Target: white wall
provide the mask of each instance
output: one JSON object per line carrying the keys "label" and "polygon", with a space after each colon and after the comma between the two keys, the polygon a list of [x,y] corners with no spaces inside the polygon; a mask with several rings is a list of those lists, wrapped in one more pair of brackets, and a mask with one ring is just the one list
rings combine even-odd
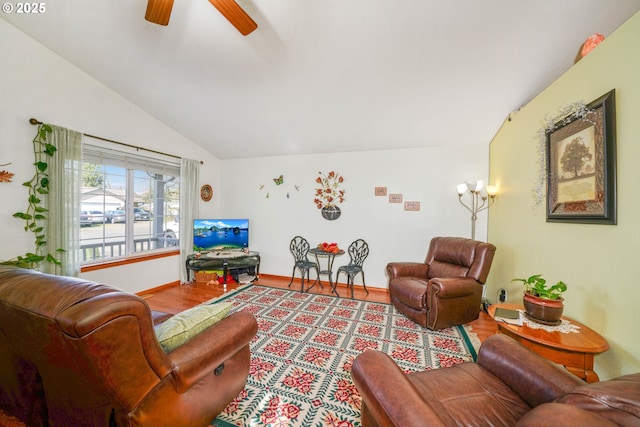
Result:
{"label": "white wall", "polygon": [[[31,116],[42,121],[103,137],[180,156],[204,160],[202,180],[216,183],[217,159],[151,116],[4,21],[0,19],[0,68],[2,72],[0,80],[0,164],[11,162],[10,166],[1,167],[15,174],[12,183],[0,183],[0,194],[3,201],[0,205],[0,227],[4,244],[0,246],[0,260],[6,260],[33,250],[33,235],[23,230],[21,221],[12,217],[13,213],[26,209],[27,188],[20,184],[30,179],[33,174],[33,152],[31,143],[37,128],[27,123]],[[178,256],[169,258],[83,274],[88,279],[110,283],[134,292],[178,280]]]}
{"label": "white wall", "polygon": [[[24,232],[19,221],[11,217],[13,213],[24,209],[26,192],[21,183],[31,178],[33,157],[31,144],[36,128],[28,124],[29,117],[95,135],[172,154],[204,160],[200,184],[210,183],[215,191],[212,201],[200,205],[201,217],[248,217],[251,221],[251,247],[262,252],[262,273],[287,276],[291,274],[292,258],[288,248],[290,239],[297,234],[304,235],[313,245],[323,241],[336,241],[345,249],[353,239],[364,238],[371,245],[371,253],[365,264],[366,279],[370,286],[386,287],[385,267],[388,261],[424,259],[430,237],[441,235],[470,236],[470,215],[458,202],[454,186],[468,179],[486,179],[488,172],[488,148],[483,145],[312,155],[220,161],[10,25],[0,19],[0,69],[4,71],[0,83],[0,128],[3,132],[0,147],[0,163],[13,162],[7,168],[16,174],[13,184],[0,183],[4,203],[0,207],[1,228],[4,239],[12,244],[0,246],[0,259],[8,259],[32,249],[32,236]],[[85,273],[84,278],[108,283],[136,292],[178,280],[178,256]],[[343,213],[337,221],[326,221],[312,202],[317,172],[335,170],[345,177],[346,201],[341,206]],[[420,212],[405,212],[402,204],[389,204],[387,197],[374,197],[375,186],[386,186],[389,193],[402,193],[405,200],[421,202]],[[476,237],[483,240],[486,235],[486,211],[480,215]],[[280,174],[284,174],[284,185],[276,186],[272,180]],[[348,256],[343,256],[335,265],[348,262]]]}
{"label": "white wall", "polygon": [[[262,255],[261,272],[285,276],[291,275],[293,259],[289,249],[290,240],[296,235],[303,235],[313,246],[323,241],[336,242],[345,250],[354,239],[363,238],[370,244],[370,254],[364,265],[367,286],[387,287],[385,267],[389,261],[420,261],[424,259],[430,238],[439,235],[448,235],[470,237],[470,214],[459,204],[455,187],[467,179],[487,179],[488,149],[482,145],[467,146],[307,155],[262,158],[245,160],[227,160],[222,163],[223,177],[220,190],[222,200],[221,213],[227,217],[248,217],[250,221],[250,244],[252,249],[260,251]],[[332,169],[344,176],[345,202],[340,205],[342,216],[334,221],[325,220],[313,202],[318,172],[328,173]],[[420,212],[404,211],[404,204],[390,204],[387,197],[374,196],[375,186],[387,187],[388,193],[401,193],[405,201],[420,201]],[[484,239],[486,235],[486,212],[482,212],[477,227],[477,238]],[[336,258],[334,267],[348,262],[348,255]],[[285,182],[279,186],[272,180],[282,174]],[[356,284],[362,282],[359,275]]]}

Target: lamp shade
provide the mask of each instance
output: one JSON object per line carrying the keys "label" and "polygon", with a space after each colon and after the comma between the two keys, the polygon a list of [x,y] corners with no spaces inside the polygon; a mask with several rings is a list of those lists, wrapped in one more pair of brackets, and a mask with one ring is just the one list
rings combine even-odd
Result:
{"label": "lamp shade", "polygon": [[467,180],[466,185],[470,192],[478,192],[482,189],[483,185],[483,181],[481,180],[477,180],[479,181],[468,181]]}
{"label": "lamp shade", "polygon": [[467,184],[463,183],[457,185],[457,192],[459,196],[463,195],[467,190]]}

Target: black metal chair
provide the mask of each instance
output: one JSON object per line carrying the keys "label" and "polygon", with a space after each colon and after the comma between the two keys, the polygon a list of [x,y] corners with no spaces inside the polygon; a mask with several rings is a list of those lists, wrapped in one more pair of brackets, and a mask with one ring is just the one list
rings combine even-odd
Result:
{"label": "black metal chair", "polygon": [[362,277],[362,283],[365,291],[368,295],[368,291],[366,288],[363,268],[363,264],[369,253],[369,245],[362,239],[358,239],[351,243],[348,249],[350,260],[349,264],[338,268],[336,276],[336,283],[341,272],[347,275],[347,285],[351,290],[351,298],[354,298],[354,279],[357,274],[360,273]]}
{"label": "black metal chair", "polygon": [[296,269],[300,270],[301,276],[301,292],[304,292],[304,278],[307,277],[307,283],[310,284],[310,270],[315,268],[317,277],[315,283],[308,288],[309,291],[315,284],[320,282],[319,275],[319,268],[317,263],[308,259],[308,255],[310,246],[307,240],[300,236],[296,236],[291,241],[290,246],[290,250],[294,257],[295,262],[293,268],[291,280],[288,286],[290,287],[293,282],[296,270]]}

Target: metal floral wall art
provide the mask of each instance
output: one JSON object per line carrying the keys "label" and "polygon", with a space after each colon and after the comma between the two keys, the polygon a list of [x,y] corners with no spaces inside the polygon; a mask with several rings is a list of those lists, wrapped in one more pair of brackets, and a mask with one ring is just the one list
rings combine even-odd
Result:
{"label": "metal floral wall art", "polygon": [[[0,182],[12,182],[12,177],[13,179],[14,174],[6,170],[1,170],[0,173]],[[4,164],[0,164],[0,167],[7,166],[11,164],[12,163],[8,163]]]}
{"label": "metal floral wall art", "polygon": [[345,190],[339,188],[345,179],[341,175],[334,171],[332,171],[327,174],[320,172],[318,177],[316,179],[316,183],[320,185],[320,187],[315,189],[315,195],[314,202],[319,210],[320,209],[323,217],[328,220],[336,220],[341,214],[341,209],[336,205],[344,202]]}

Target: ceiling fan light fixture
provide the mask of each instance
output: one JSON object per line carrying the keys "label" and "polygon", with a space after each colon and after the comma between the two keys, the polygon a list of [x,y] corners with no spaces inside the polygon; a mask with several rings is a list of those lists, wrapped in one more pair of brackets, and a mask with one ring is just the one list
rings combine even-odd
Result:
{"label": "ceiling fan light fixture", "polygon": [[168,25],[174,1],[175,0],[148,0],[147,9],[146,8],[145,19],[148,21],[156,24],[165,26]]}
{"label": "ceiling fan light fixture", "polygon": [[257,28],[257,24],[253,20],[234,0],[209,0],[210,2],[241,34],[245,36],[249,34]]}

